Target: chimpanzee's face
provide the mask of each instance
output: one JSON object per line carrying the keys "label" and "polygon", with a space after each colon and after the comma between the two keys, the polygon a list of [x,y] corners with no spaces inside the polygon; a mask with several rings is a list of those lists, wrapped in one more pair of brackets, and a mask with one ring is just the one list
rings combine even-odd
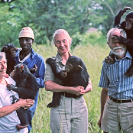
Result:
{"label": "chimpanzee's face", "polygon": [[14,47],[13,46],[10,50],[10,54],[14,59],[16,56],[16,48]]}
{"label": "chimpanzee's face", "polygon": [[130,30],[132,27],[133,23],[133,19],[129,18],[126,18],[126,24],[125,28],[126,30]]}
{"label": "chimpanzee's face", "polygon": [[117,55],[119,57],[123,57],[124,56],[126,52],[126,48],[125,45],[119,43],[118,40],[114,40],[112,37],[115,35],[120,36],[121,34],[119,29],[115,30],[110,34],[110,41],[108,42],[109,48],[110,46],[112,53],[113,51],[113,54]]}
{"label": "chimpanzee's face", "polygon": [[68,72],[72,71],[74,68],[74,66],[70,63],[67,61],[65,68],[65,71]]}
{"label": "chimpanzee's face", "polygon": [[22,49],[22,50],[26,51],[30,50],[32,45],[33,41],[31,38],[23,37],[21,38],[19,38],[19,42]]}
{"label": "chimpanzee's face", "polygon": [[6,73],[7,66],[7,62],[5,57],[4,57],[0,59],[0,77],[3,77]]}

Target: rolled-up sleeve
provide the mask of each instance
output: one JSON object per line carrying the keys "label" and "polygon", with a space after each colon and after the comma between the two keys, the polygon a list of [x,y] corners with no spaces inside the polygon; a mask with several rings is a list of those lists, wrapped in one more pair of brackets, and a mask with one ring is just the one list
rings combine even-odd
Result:
{"label": "rolled-up sleeve", "polygon": [[49,64],[46,64],[45,76],[44,77],[44,82],[49,81],[49,80],[54,81],[54,75],[51,68]]}
{"label": "rolled-up sleeve", "polygon": [[104,88],[108,88],[109,84],[109,82],[107,74],[107,65],[104,61],[103,64],[103,65],[101,73],[99,85],[97,86]]}

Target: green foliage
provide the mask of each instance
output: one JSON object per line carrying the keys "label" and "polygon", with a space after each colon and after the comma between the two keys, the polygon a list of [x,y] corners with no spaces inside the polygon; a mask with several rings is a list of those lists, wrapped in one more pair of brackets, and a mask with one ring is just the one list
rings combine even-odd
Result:
{"label": "green foliage", "polygon": [[78,32],[72,36],[72,40],[71,49],[73,49],[78,45],[82,43],[82,35],[78,34],[80,33]]}
{"label": "green foliage", "polygon": [[87,44],[95,45],[99,45],[104,47],[107,43],[106,36],[103,35],[102,32],[98,31],[93,31],[95,32],[89,32],[91,33],[85,32],[87,33],[80,35],[82,34],[78,34],[80,33],[78,32],[72,36],[72,42],[71,49],[73,50],[76,46],[81,45],[89,45]]}
{"label": "green foliage", "polygon": [[[92,2],[92,8],[94,12],[93,13],[91,16],[92,20],[92,22],[91,22],[93,27],[98,28],[101,30],[104,35],[106,35],[108,30],[112,27],[113,27],[114,21],[114,19],[117,13],[122,9],[127,6],[129,7],[133,7],[133,3],[132,0],[123,0],[119,1],[115,0],[107,0],[109,1],[103,0],[96,0]],[[122,19],[122,21],[124,17],[125,19],[125,15],[130,11],[126,11],[128,12],[124,14]]]}
{"label": "green foliage", "polygon": [[[0,42],[0,46],[4,45],[9,42],[18,45],[18,35],[22,27],[25,27],[30,26],[33,30],[35,34],[35,38],[36,44],[48,44],[49,40],[51,41],[53,33],[54,33],[56,29],[62,28],[68,31],[71,36],[74,36],[73,46],[77,46],[76,45],[81,43],[80,40],[82,40],[75,36],[77,36],[77,34],[85,34],[89,27],[94,27],[99,29],[105,35],[110,28],[113,27],[114,18],[120,9],[122,9],[127,6],[133,6],[133,4],[132,0],[123,0],[119,1],[115,0],[99,0],[67,0],[67,2],[64,0],[9,0],[1,0],[0,3],[0,9],[1,7],[0,14],[0,37],[1,35]],[[126,17],[124,16],[130,11],[126,11],[128,12],[123,15],[122,20]],[[102,43],[100,39],[99,41]]]}
{"label": "green foliage", "polygon": [[104,46],[107,44],[106,36],[104,36],[100,31],[96,32],[98,31],[90,33],[86,33],[85,37],[84,35],[84,40],[86,40],[84,43],[85,45],[88,40],[89,44],[93,45],[97,45]]}

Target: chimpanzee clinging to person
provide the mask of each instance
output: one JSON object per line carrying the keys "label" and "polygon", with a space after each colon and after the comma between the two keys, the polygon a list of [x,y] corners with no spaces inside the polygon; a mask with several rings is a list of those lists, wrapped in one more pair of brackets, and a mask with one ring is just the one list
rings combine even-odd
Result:
{"label": "chimpanzee clinging to person", "polygon": [[[118,14],[116,15],[114,23],[114,27],[120,28],[124,30],[125,30],[126,34],[127,34],[127,38],[123,38],[125,37],[115,35],[112,39],[115,41],[120,43],[121,44],[126,45],[127,49],[132,57],[132,61],[131,65],[127,71],[126,71],[125,75],[130,76],[128,77],[133,76],[133,11],[129,12],[126,16],[125,21],[124,21],[120,23],[121,18],[124,13],[128,10],[132,10],[131,9],[130,7],[125,7],[124,9],[120,10]],[[109,53],[111,54],[104,60],[108,63],[114,63],[115,61],[115,55],[113,53]]]}
{"label": "chimpanzee clinging to person", "polygon": [[[62,81],[63,82],[62,85],[67,86],[83,86],[84,88],[85,89],[88,84],[89,79],[89,75],[87,71],[86,67],[84,63],[79,57],[75,56],[70,56],[67,61],[66,63],[65,70],[63,70],[61,71],[58,67],[58,66],[55,61],[54,59],[50,58],[47,59],[46,62],[47,63],[50,65],[55,76],[56,77]],[[60,92],[55,92],[54,91],[53,96],[52,102],[47,105],[47,107],[51,108],[52,107],[58,107],[60,103],[61,94],[62,95],[63,95],[67,97],[71,97],[76,98],[80,97],[81,95],[72,94],[68,93],[64,92],[66,93]]]}
{"label": "chimpanzee clinging to person", "polygon": [[[16,58],[16,53],[18,49],[18,48],[15,47],[14,44],[9,43],[5,45],[4,45],[1,50],[1,52],[5,52],[6,53],[7,65],[7,69],[6,73],[9,74],[13,71],[15,64],[16,66],[15,56]],[[38,69],[36,65],[31,69],[30,70],[31,73],[35,73],[37,70]]]}
{"label": "chimpanzee clinging to person", "polygon": [[6,53],[7,65],[7,69],[6,73],[9,74],[13,71],[15,64],[16,64],[15,59],[17,49],[14,45],[14,44],[9,43],[7,44],[6,45],[2,47],[1,52],[5,52]]}
{"label": "chimpanzee clinging to person", "polygon": [[[17,65],[16,65],[10,75],[15,81],[16,82],[16,86],[12,85],[13,84],[8,84],[7,87],[8,90],[12,90],[18,93],[19,94],[19,98],[25,99],[29,98],[27,99],[34,99],[39,88],[38,84],[36,80],[36,79],[33,74],[31,74],[26,64],[21,63]],[[16,125],[17,129],[19,130],[23,128],[28,127],[28,122],[26,118],[26,110],[23,108],[21,108],[17,110],[17,113],[21,123],[20,125]],[[16,99],[14,99],[13,103],[17,102],[16,101]]]}

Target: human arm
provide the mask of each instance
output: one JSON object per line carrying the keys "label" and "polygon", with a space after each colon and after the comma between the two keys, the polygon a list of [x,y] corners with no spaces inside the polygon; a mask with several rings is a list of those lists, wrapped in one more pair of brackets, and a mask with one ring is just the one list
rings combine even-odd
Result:
{"label": "human arm", "polygon": [[90,79],[89,78],[89,82],[85,89],[82,90],[82,94],[84,91],[84,94],[89,92],[92,91],[92,84]]}
{"label": "human arm", "polygon": [[34,104],[34,100],[30,99],[19,99],[19,101],[11,105],[5,106],[0,108],[0,118],[5,116],[15,111],[21,107],[22,107],[26,109],[30,107]]}
{"label": "human arm", "polygon": [[73,87],[63,86],[56,83],[50,80],[49,81],[45,81],[45,89],[46,91],[59,92],[65,92],[78,95],[84,94],[86,93],[81,91],[84,90],[84,87],[82,86]]}
{"label": "human arm", "polygon": [[80,86],[74,87],[63,86],[59,84],[57,84],[59,83],[54,80],[56,80],[53,73],[51,68],[49,64],[46,64],[46,69],[45,76],[44,81],[45,79],[45,87],[46,91],[59,92],[65,92],[74,94],[78,95],[83,94],[85,94],[85,92],[81,92],[81,90],[84,90],[84,87]]}
{"label": "human arm", "polygon": [[101,121],[103,114],[104,107],[106,102],[108,98],[108,89],[107,88],[103,88],[101,94],[101,113],[98,123],[99,129],[101,126]]}

